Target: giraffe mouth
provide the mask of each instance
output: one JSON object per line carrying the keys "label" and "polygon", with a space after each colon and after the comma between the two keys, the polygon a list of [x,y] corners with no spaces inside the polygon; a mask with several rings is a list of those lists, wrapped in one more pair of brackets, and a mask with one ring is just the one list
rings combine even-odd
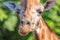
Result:
{"label": "giraffe mouth", "polygon": [[19,32],[21,36],[25,36],[29,33],[25,32],[19,31]]}

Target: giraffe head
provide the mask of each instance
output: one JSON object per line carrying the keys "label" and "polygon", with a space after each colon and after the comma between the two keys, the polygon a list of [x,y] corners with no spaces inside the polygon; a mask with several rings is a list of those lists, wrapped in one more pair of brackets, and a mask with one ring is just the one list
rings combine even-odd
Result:
{"label": "giraffe head", "polygon": [[41,14],[44,10],[48,10],[55,4],[55,0],[54,1],[52,0],[48,0],[45,4],[41,4],[39,0],[25,0],[27,1],[26,4],[26,8],[24,12],[25,13],[19,14],[23,16],[20,16],[20,22],[19,31],[20,35],[26,36],[24,35],[26,35],[30,32],[36,29],[37,27],[38,22],[40,18]]}
{"label": "giraffe head", "polygon": [[34,30],[35,30],[36,27],[38,23],[42,12],[46,10],[49,10],[51,7],[52,9],[52,7],[56,2],[56,0],[47,0],[46,3],[42,4],[41,4],[40,0],[21,0],[21,5],[20,6],[15,4],[16,3],[10,2],[12,3],[8,2],[3,3],[9,8],[12,10],[14,10],[18,13],[19,13],[20,20],[19,31],[18,29],[19,33],[20,34],[24,36],[28,34],[30,32]]}

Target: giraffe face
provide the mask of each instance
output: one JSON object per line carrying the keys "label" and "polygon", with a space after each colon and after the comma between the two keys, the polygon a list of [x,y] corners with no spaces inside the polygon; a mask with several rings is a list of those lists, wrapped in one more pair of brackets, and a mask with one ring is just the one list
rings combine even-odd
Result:
{"label": "giraffe face", "polygon": [[35,25],[36,26],[38,21],[39,21],[40,16],[44,9],[45,8],[41,5],[39,6],[35,6],[28,9],[23,13],[25,14],[20,14],[24,16],[20,16],[20,25],[19,30],[20,34],[24,36],[25,35],[26,35],[30,32],[35,29]]}
{"label": "giraffe face", "polygon": [[38,1],[40,0],[27,0],[26,9],[24,9],[24,7],[21,9],[19,17],[20,17],[20,24],[19,29],[19,33],[24,36],[28,34],[29,32],[34,31],[37,26],[37,25],[39,22],[39,21],[41,14],[44,10],[47,10],[51,8],[51,6],[56,2],[54,1],[48,1],[43,5]]}

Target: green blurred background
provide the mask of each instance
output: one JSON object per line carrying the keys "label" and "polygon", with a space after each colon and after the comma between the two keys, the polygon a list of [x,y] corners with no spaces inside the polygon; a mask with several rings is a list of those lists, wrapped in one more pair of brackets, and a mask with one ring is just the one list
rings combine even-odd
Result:
{"label": "green blurred background", "polygon": [[[18,25],[19,21],[18,16],[14,11],[12,11],[3,4],[5,1],[13,1],[17,3],[18,5],[20,2],[20,0],[0,0],[0,40],[34,40],[33,34],[31,33],[30,32],[27,36],[23,37],[18,34]],[[51,29],[59,36],[60,36],[60,0],[56,0],[56,5],[52,6],[54,7],[48,11],[43,12],[42,16],[43,16],[44,19]],[[46,2],[46,0],[41,0],[41,4],[42,3]]]}

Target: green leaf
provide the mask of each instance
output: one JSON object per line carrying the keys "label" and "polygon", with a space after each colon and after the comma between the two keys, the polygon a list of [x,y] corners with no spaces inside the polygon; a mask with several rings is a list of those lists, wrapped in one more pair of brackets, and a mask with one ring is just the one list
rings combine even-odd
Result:
{"label": "green leaf", "polygon": [[18,20],[16,16],[10,16],[4,23],[4,28],[8,29],[10,31],[14,31],[16,24]]}
{"label": "green leaf", "polygon": [[5,10],[4,12],[1,8],[0,10],[0,21],[4,21],[2,20],[7,19],[7,14],[6,16]]}
{"label": "green leaf", "polygon": [[46,21],[50,28],[53,29],[55,28],[55,25],[53,21],[49,20]]}
{"label": "green leaf", "polygon": [[33,36],[31,34],[30,37],[26,40],[34,40]]}
{"label": "green leaf", "polygon": [[55,32],[58,34],[60,34],[60,29],[59,28],[55,28]]}
{"label": "green leaf", "polygon": [[60,0],[57,0],[56,2],[59,6],[60,4]]}

